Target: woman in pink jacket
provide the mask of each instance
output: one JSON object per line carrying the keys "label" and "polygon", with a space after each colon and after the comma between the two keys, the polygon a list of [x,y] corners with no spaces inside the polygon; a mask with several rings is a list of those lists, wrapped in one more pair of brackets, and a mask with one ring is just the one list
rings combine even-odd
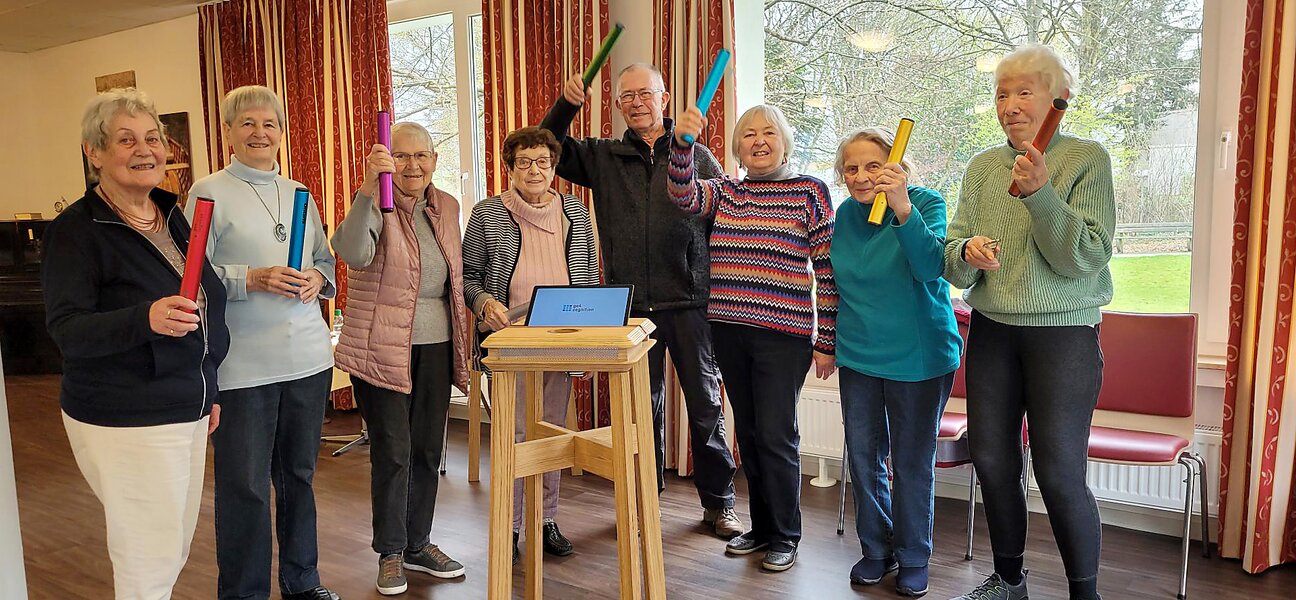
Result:
{"label": "woman in pink jacket", "polygon": [[[451,385],[467,390],[469,350],[468,313],[464,303],[458,202],[431,184],[437,158],[429,133],[420,125],[404,122],[393,125],[391,149],[375,144],[366,160],[366,178],[332,240],[334,250],[350,266],[350,284],[343,329],[336,353],[336,365],[351,374],[357,403],[367,423],[371,444],[371,487],[373,522],[373,548],[380,556],[376,588],[384,596],[407,591],[406,568],[444,579],[462,577],[465,568],[430,541]],[[382,214],[377,205],[379,173],[393,173],[396,211]]]}

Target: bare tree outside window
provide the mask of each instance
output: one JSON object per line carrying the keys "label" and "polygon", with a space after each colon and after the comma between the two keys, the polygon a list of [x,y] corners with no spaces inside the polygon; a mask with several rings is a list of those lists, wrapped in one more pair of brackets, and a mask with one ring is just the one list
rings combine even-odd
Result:
{"label": "bare tree outside window", "polygon": [[[1103,142],[1113,157],[1118,219],[1116,250],[1120,256],[1157,254],[1153,269],[1176,272],[1157,291],[1165,302],[1136,302],[1138,309],[1186,310],[1194,192],[1203,0],[765,0],[765,99],[783,109],[797,131],[794,168],[830,181],[836,142],[855,128],[878,125],[893,129],[903,116],[917,121],[909,151],[918,168],[914,182],[941,191],[954,210],[964,167],[975,153],[1005,141],[994,112],[993,71],[1000,57],[1023,43],[1041,43],[1055,48],[1074,68],[1078,88],[1062,130]],[[835,187],[835,201],[847,198],[843,188]],[[1121,264],[1113,263],[1119,286]]]}
{"label": "bare tree outside window", "polygon": [[459,131],[459,109],[457,100],[455,50],[453,15],[447,14],[392,25],[390,29],[390,44],[395,121],[415,121],[426,127],[431,134],[438,153],[438,163],[432,182],[438,189],[460,196],[460,152],[472,148],[468,143],[462,149]]}

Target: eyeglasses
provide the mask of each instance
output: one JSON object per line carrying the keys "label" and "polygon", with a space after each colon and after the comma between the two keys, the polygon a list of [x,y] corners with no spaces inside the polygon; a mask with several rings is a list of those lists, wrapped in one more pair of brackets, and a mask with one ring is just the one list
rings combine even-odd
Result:
{"label": "eyeglasses", "polygon": [[622,103],[631,103],[636,97],[645,103],[653,99],[654,95],[665,91],[661,89],[642,89],[644,90],[632,91],[628,91],[620,94],[619,98]]}
{"label": "eyeglasses", "polygon": [[400,163],[408,163],[411,159],[415,159],[421,163],[430,162],[436,155],[432,152],[422,151],[424,152],[410,153],[393,153],[392,156],[395,162]]}
{"label": "eyeglasses", "polygon": [[545,170],[550,169],[553,165],[553,161],[552,157],[547,156],[533,159],[525,157],[516,158],[513,163],[514,168],[518,170],[528,170],[534,164],[541,170]]}

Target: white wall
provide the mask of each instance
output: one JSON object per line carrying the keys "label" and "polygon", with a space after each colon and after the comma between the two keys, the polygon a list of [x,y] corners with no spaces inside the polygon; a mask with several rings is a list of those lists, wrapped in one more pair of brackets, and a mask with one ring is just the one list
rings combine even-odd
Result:
{"label": "white wall", "polygon": [[[641,0],[609,0],[609,22],[614,23],[621,22],[626,28],[610,55],[610,72],[614,78],[623,67],[636,62],[653,62],[652,30],[655,19],[652,9],[652,3]],[[624,118],[614,105],[612,111],[613,136],[619,138],[626,129]]]}
{"label": "white wall", "polygon": [[46,140],[38,137],[34,112],[36,91],[32,88],[31,54],[0,52],[0,102],[0,115],[5,115],[6,127],[9,132],[6,142],[0,145],[0,177],[6,184],[0,188],[0,218],[11,218],[14,211],[25,212],[32,210],[43,210],[52,213],[48,202],[39,204],[31,201],[34,195],[33,180],[28,169],[34,155],[34,150],[46,148]]}
{"label": "white wall", "polygon": [[138,87],[151,95],[160,113],[189,112],[192,159],[195,180],[208,174],[208,159],[203,124],[201,88],[198,55],[197,14],[28,54],[0,53],[0,113],[19,130],[0,147],[0,180],[7,182],[0,194],[0,219],[11,218],[13,212],[43,212],[47,218],[54,215],[53,203],[62,196],[70,202],[80,197],[85,189],[79,142],[81,113],[87,101],[96,94],[94,77],[134,69]]}
{"label": "white wall", "polygon": [[[26,600],[27,591],[17,503],[15,471],[13,463],[12,444],[8,420],[7,401],[4,387],[0,384],[0,598],[12,600]],[[0,364],[0,381],[3,381],[3,368]]]}

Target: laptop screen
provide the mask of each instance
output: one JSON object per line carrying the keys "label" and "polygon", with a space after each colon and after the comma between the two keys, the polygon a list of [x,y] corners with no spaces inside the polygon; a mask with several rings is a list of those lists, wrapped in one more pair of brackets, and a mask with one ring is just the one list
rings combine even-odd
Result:
{"label": "laptop screen", "polygon": [[627,324],[633,286],[536,286],[526,321],[526,326],[556,326],[579,327],[602,326],[623,326]]}

